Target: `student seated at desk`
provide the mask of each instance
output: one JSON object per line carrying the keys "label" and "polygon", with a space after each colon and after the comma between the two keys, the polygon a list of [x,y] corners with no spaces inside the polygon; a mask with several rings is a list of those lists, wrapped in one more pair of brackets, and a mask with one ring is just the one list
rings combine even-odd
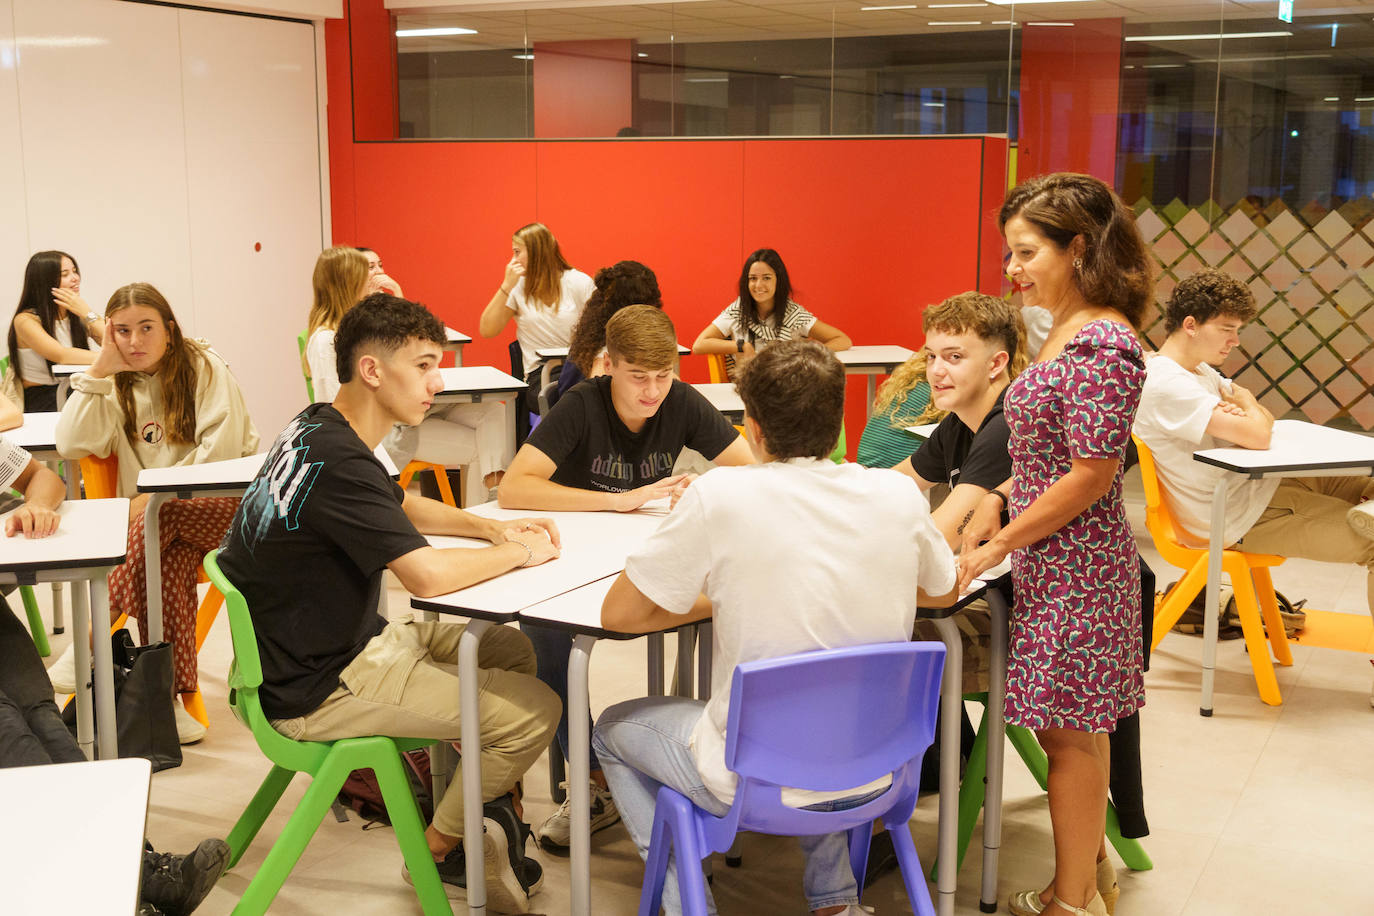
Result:
{"label": "student seated at desk", "polygon": [[[62,719],[53,698],[52,687],[31,637],[0,596],[0,768],[83,762],[87,761]],[[230,848],[221,839],[206,839],[187,855],[159,854],[148,843],[143,856],[139,916],[180,916],[191,913],[211,889],[228,864]],[[55,533],[59,525],[57,510],[65,497],[65,486],[56,474],[40,465],[26,451],[0,437],[0,494],[13,487],[24,494],[24,503],[4,518],[4,537],[40,538]],[[22,830],[20,825],[10,824],[12,830]]]}
{"label": "student seated at desk", "polygon": [[[631,511],[654,499],[679,496],[696,475],[669,475],[679,455],[687,446],[723,466],[752,463],[750,448],[732,425],[695,389],[675,377],[677,348],[675,328],[665,312],[648,305],[632,305],[616,313],[606,324],[607,375],[589,379],[570,390],[549,413],[518,452],[498,491],[502,507],[546,510]],[[573,637],[562,631],[522,624],[539,658],[539,677],[564,699],[565,711],[558,730],[560,746],[567,754],[567,665]],[[593,754],[591,765],[593,785],[592,830],[608,827],[618,819],[614,803],[605,789],[604,777]],[[536,831],[541,847],[561,851],[569,846],[570,805],[568,801]]]}
{"label": "student seated at desk", "polygon": [[90,365],[104,335],[104,322],[80,295],[80,271],[75,259],[64,252],[51,250],[34,253],[27,264],[20,298],[8,335],[9,370],[26,412],[56,411],[58,382],[50,370],[54,363]]}
{"label": "student seated at desk", "polygon": [[[414,621],[409,615],[389,622],[377,613],[386,568],[415,596],[440,595],[558,555],[558,529],[548,520],[491,521],[399,489],[372,453],[394,423],[417,424],[443,383],[437,368],[446,336],[442,323],[419,304],[376,293],[345,314],[335,338],[341,388],[333,403],[310,405],[279,434],[232,522],[220,560],[224,573],[244,594],[253,620],[263,665],[262,706],[279,731],[296,740],[321,741],[376,734],[460,740],[460,700],[456,661],[462,624]],[[486,833],[477,853],[486,859],[488,906],[495,913],[524,913],[543,880],[540,865],[526,856],[517,783],[551,740],[558,717],[558,699],[534,677],[535,659],[527,639],[514,628],[496,626],[487,631],[480,645],[482,747],[463,750],[480,754]],[[466,897],[462,777],[456,775],[425,834],[450,898]],[[430,547],[421,532],[484,539],[496,546],[480,549]]]}
{"label": "student seated at desk", "polygon": [[931,402],[925,352],[919,352],[895,369],[878,389],[871,414],[867,421],[857,449],[857,463],[867,467],[891,467],[907,459],[926,440],[907,431],[908,427],[938,422],[945,414]]}
{"label": "student seated at desk", "polygon": [[584,379],[604,375],[606,371],[605,325],[612,316],[629,305],[640,304],[663,308],[662,299],[656,276],[650,268],[636,261],[622,261],[598,271],[594,279],[595,289],[572,332],[568,356],[559,375],[556,392],[549,402],[551,406],[568,390]]}
{"label": "student seated at desk", "polygon": [[[602,604],[602,626],[622,632],[647,632],[711,617],[714,635],[711,700],[650,696],[609,707],[598,720],[592,742],[641,857],[647,853],[658,788],[668,784],[714,815],[725,814],[733,800],[737,778],[724,765],[724,746],[731,680],[736,664],[805,651],[908,640],[918,606],[945,607],[956,599],[953,556],[934,524],[918,488],[891,471],[829,462],[842,423],[845,375],[840,362],[816,342],[775,343],[748,363],[739,378],[748,443],[761,464],[752,467],[715,469],[694,483],[655,534],[628,561]],[[818,916],[861,913],[844,833],[800,838],[806,859],[804,886],[809,908]],[[858,803],[882,785],[878,784],[788,802],[801,805]],[[669,865],[662,906],[669,915],[681,912],[675,868]],[[862,596],[855,595],[855,578],[863,569],[881,573],[865,576]],[[760,563],[759,544],[784,544]]]}
{"label": "student seated at desk", "polygon": [[[1153,452],[1159,478],[1179,526],[1201,546],[1208,542],[1212,499],[1216,483],[1227,472],[1192,460],[1194,451],[1229,446],[1262,449],[1269,448],[1274,418],[1248,391],[1215,371],[1238,343],[1239,330],[1257,313],[1254,298],[1246,286],[1218,270],[1205,269],[1177,284],[1164,308],[1167,339],[1146,365],[1146,381],[1133,431]],[[1251,552],[1340,563],[1355,563],[1366,567],[1369,610],[1374,611],[1374,478],[1349,476],[1247,479],[1229,474],[1224,543]]]}
{"label": "student seated at desk", "polygon": [[376,291],[384,292],[397,297],[403,297],[403,292],[398,282],[387,274],[382,264],[381,256],[373,249],[359,245],[356,250],[364,256],[367,262],[368,268],[369,281]]}
{"label": "student seated at desk", "polygon": [[[58,452],[68,459],[115,456],[118,460],[116,495],[132,499],[127,561],[109,574],[111,622],[123,612],[138,620],[141,640],[148,642],[144,510],[149,497],[136,491],[139,471],[243,457],[255,453],[259,440],[239,387],[227,365],[206,341],[186,339],[165,298],[149,283],[133,283],[116,290],[107,306],[108,341],[88,371],[72,376],[71,389],[55,431]],[[159,510],[163,637],[173,645],[175,691],[192,692],[198,689],[195,636],[198,607],[196,586],[201,559],[218,544],[238,503],[233,497],[167,501]],[[49,671],[58,692],[73,692],[77,681],[71,649]],[[182,743],[199,741],[207,730],[178,704],[173,704]]]}

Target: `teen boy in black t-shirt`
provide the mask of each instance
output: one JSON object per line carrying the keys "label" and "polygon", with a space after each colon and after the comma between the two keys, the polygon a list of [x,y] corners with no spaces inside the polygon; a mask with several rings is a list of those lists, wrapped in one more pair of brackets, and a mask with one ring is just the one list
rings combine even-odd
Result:
{"label": "teen boy in black t-shirt", "polygon": [[[443,384],[437,368],[445,337],[443,325],[421,305],[377,293],[349,311],[334,338],[340,390],[332,404],[314,404],[295,418],[277,438],[232,522],[220,559],[222,569],[247,598],[263,663],[262,706],[278,731],[298,740],[328,740],[374,734],[460,739],[459,681],[453,669],[463,625],[400,619],[388,623],[377,611],[387,567],[413,595],[439,595],[558,555],[558,531],[549,520],[492,521],[401,491],[372,453],[394,423],[418,424]],[[557,697],[534,678],[534,656],[527,640],[512,628],[494,627],[481,640],[482,776],[485,840],[488,903],[494,913],[523,913],[542,878],[538,863],[526,858],[514,786],[551,739],[559,711]],[[450,897],[466,896],[462,792],[455,788],[442,798],[425,834]],[[488,539],[495,547],[436,549],[419,532]]]}
{"label": "teen boy in black t-shirt", "polygon": [[[755,461],[746,441],[700,393],[675,377],[676,334],[671,320],[658,308],[635,304],[616,313],[605,325],[608,375],[587,380],[569,390],[538,425],[512,461],[500,485],[499,497],[502,507],[547,510],[633,510],[656,498],[680,495],[696,475],[669,475],[681,450],[689,446],[720,465],[745,465]],[[559,742],[566,756],[568,727],[566,716],[567,669],[571,638],[566,632],[522,624],[538,656],[538,676],[565,700],[565,712],[558,729]],[[592,783],[592,830],[601,830],[620,819],[594,752],[590,760]],[[570,810],[567,802],[535,832],[544,849],[559,852],[570,844]]]}

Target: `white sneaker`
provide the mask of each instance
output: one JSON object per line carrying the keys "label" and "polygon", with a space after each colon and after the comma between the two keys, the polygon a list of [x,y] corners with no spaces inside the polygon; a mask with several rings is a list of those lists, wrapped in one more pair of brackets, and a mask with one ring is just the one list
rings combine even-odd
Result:
{"label": "white sneaker", "polygon": [[[544,821],[534,834],[540,847],[548,851],[565,853],[570,845],[571,794],[569,794],[556,812]],[[593,833],[612,825],[621,819],[610,791],[591,781],[590,831]],[[561,785],[566,791],[568,784],[564,781]]]}
{"label": "white sneaker", "polygon": [[1354,506],[1348,510],[1346,518],[1350,527],[1365,538],[1374,539],[1374,499]]}
{"label": "white sneaker", "polygon": [[74,646],[69,646],[65,652],[46,670],[56,694],[72,694],[76,692],[76,670]]}
{"label": "white sneaker", "polygon": [[174,697],[173,702],[174,715],[180,745],[186,745],[193,744],[203,739],[207,733],[207,728],[187,712],[180,700]]}

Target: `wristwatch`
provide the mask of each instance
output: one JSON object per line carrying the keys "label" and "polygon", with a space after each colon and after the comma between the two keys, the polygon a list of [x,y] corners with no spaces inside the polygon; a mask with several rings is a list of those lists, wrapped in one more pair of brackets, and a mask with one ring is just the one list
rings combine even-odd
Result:
{"label": "wristwatch", "polygon": [[87,324],[100,320],[100,316],[94,311],[89,311],[84,320],[84,322]]}
{"label": "wristwatch", "polygon": [[743,353],[744,341],[741,337],[736,339],[737,352]]}

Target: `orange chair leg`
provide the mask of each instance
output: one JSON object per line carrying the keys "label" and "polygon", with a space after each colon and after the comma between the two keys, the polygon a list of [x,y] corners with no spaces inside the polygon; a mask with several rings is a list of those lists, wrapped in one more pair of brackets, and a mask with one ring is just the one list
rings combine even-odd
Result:
{"label": "orange chair leg", "polygon": [[434,465],[433,470],[442,501],[446,504],[457,509],[458,504],[452,491],[451,484],[446,469],[440,465]]}
{"label": "orange chair leg", "polygon": [[1291,666],[1293,662],[1291,652],[1280,614],[1269,568],[1260,566],[1252,568],[1252,574],[1259,605],[1269,636],[1274,657],[1282,666]]}
{"label": "orange chair leg", "polygon": [[1160,603],[1155,612],[1152,640],[1152,650],[1158,647],[1164,636],[1169,632],[1205,585],[1207,572],[1206,558],[1204,557],[1185,573]]}
{"label": "orange chair leg", "polygon": [[1269,705],[1281,705],[1282,700],[1261,624],[1259,608],[1248,565],[1240,555],[1234,555],[1234,562],[1227,562],[1225,570],[1231,580],[1243,634],[1261,700]]}
{"label": "orange chair leg", "polygon": [[224,602],[223,595],[212,585],[207,592],[198,610],[195,643],[197,653],[201,648]]}
{"label": "orange chair leg", "polygon": [[182,692],[180,697],[184,708],[189,714],[204,726],[209,727],[208,714],[200,690]]}

